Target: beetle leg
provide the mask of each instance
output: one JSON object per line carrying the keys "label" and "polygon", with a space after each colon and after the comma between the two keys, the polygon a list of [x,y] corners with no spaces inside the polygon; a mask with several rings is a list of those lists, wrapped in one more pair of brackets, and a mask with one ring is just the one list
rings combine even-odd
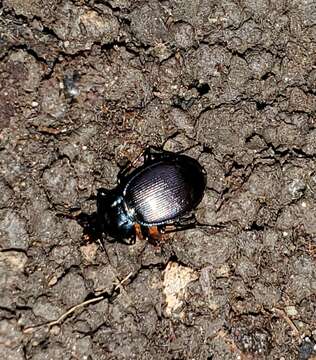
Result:
{"label": "beetle leg", "polygon": [[189,214],[180,218],[180,219],[175,222],[177,224],[181,225],[192,224],[196,224],[197,222],[197,221],[196,217],[194,213],[190,213],[192,214]]}
{"label": "beetle leg", "polygon": [[181,219],[177,222],[165,225],[161,230],[161,233],[171,233],[190,229],[199,228],[209,229],[207,233],[214,234],[215,234],[219,232],[223,227],[222,225],[215,225],[199,223],[196,219],[194,215],[189,218],[185,219]]}
{"label": "beetle leg", "polygon": [[134,169],[133,162],[128,162],[126,166],[121,169],[120,170],[117,176],[118,182],[119,183],[126,178],[127,175]]}
{"label": "beetle leg", "polygon": [[174,159],[175,158],[175,154],[171,152],[161,149],[157,147],[150,146],[146,148],[144,152],[144,164],[146,164],[156,160],[164,160],[172,158]]}
{"label": "beetle leg", "polygon": [[145,164],[161,156],[161,150],[152,146],[150,146],[146,148],[144,152],[144,162]]}
{"label": "beetle leg", "polygon": [[144,237],[142,232],[141,225],[137,223],[135,225],[134,223],[135,238],[138,240],[144,240]]}
{"label": "beetle leg", "polygon": [[161,231],[164,234],[172,233],[175,232],[182,231],[190,229],[192,229],[196,228],[196,223],[192,223],[184,224],[175,223],[173,224],[169,224],[163,227]]}
{"label": "beetle leg", "polygon": [[163,226],[161,230],[162,233],[168,233],[186,230],[188,229],[192,229],[198,226],[198,223],[194,214],[189,215],[191,216],[181,218],[177,221],[173,223]]}
{"label": "beetle leg", "polygon": [[139,163],[141,158],[143,158],[143,163],[146,164],[156,160],[164,160],[175,157],[174,153],[161,149],[157,147],[149,146],[136,157],[133,161],[129,161],[119,172],[117,177],[119,182],[119,183],[127,177],[136,167],[137,163]]}
{"label": "beetle leg", "polygon": [[120,170],[117,176],[119,182],[120,182],[126,178],[136,167],[138,162],[140,162],[140,160],[143,156],[145,159],[145,153],[147,149],[143,151],[132,161],[128,161],[126,165],[122,168]]}
{"label": "beetle leg", "polygon": [[148,228],[148,238],[152,240],[156,241],[161,239],[161,234],[157,226],[152,226]]}

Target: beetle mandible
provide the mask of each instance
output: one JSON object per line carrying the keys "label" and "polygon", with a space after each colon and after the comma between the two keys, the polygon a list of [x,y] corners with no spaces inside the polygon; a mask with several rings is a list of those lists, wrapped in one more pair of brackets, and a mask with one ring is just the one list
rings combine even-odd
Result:
{"label": "beetle mandible", "polygon": [[197,222],[193,211],[201,201],[203,197],[206,185],[206,172],[198,161],[186,155],[171,152],[149,147],[143,153],[143,164],[135,168],[130,165],[121,170],[118,176],[118,184],[116,188],[109,190],[102,188],[97,190],[97,219],[101,233],[109,235],[115,239],[123,240],[130,244],[134,243],[137,237],[158,240],[161,234],[195,227]]}

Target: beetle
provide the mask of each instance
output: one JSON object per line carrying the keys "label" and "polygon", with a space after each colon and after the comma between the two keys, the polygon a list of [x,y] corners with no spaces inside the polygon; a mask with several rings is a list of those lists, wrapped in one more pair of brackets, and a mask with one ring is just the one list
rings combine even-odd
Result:
{"label": "beetle", "polygon": [[102,188],[97,190],[97,220],[101,233],[110,235],[114,239],[120,240],[132,245],[138,238],[143,239],[158,240],[163,233],[173,232],[196,227],[197,222],[193,211],[202,200],[206,187],[206,172],[197,160],[185,155],[148,147],[141,156],[143,158],[142,165],[134,167],[135,162],[130,164],[121,170],[118,175],[118,184],[116,188],[110,190]]}

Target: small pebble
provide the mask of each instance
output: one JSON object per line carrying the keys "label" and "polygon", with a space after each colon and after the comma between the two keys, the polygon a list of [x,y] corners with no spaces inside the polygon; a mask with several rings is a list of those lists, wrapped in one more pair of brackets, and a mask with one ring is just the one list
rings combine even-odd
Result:
{"label": "small pebble", "polygon": [[51,327],[50,330],[50,334],[54,335],[55,336],[59,335],[60,331],[60,327],[59,325],[55,325]]}
{"label": "small pebble", "polygon": [[287,306],[285,309],[287,315],[290,316],[297,316],[298,314],[297,310],[296,310],[295,306]]}

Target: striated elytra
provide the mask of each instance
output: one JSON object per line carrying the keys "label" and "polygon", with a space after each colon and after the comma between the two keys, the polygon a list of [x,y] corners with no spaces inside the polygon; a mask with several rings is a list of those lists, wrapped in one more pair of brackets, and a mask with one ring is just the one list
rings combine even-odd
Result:
{"label": "striated elytra", "polygon": [[118,176],[119,183],[117,187],[111,190],[99,189],[97,195],[97,214],[98,222],[101,232],[109,235],[116,240],[123,240],[128,243],[134,243],[136,237],[154,239],[158,239],[160,234],[168,232],[173,232],[195,227],[196,223],[194,210],[203,198],[206,185],[206,175],[205,171],[198,161],[188,156],[151,148],[145,150],[143,154],[143,164],[135,169],[130,164],[120,172]]}

